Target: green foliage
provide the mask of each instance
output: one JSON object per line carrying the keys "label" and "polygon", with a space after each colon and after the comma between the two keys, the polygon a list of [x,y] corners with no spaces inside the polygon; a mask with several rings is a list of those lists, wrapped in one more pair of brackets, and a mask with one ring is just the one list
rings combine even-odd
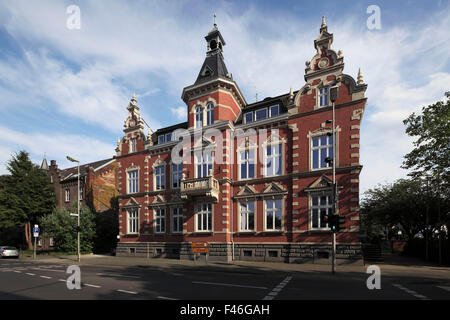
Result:
{"label": "green foliage", "polygon": [[[56,209],[54,213],[42,218],[40,223],[43,231],[47,237],[54,237],[54,250],[65,252],[77,252],[77,217],[70,217],[70,213],[76,213],[77,211],[76,201],[70,210],[64,209]],[[95,232],[95,217],[89,207],[82,205],[80,208],[80,224],[81,228],[80,237],[80,251],[83,253],[91,253],[93,248]]]}
{"label": "green foliage", "polygon": [[1,229],[8,228],[10,229],[19,226],[23,226],[27,223],[35,224],[40,217],[52,212],[56,204],[56,200],[53,188],[49,184],[49,179],[46,172],[37,165],[32,163],[26,151],[21,151],[11,157],[7,164],[7,170],[11,174],[0,177],[0,233],[3,233]]}
{"label": "green foliage", "polygon": [[[393,226],[398,226],[394,231],[401,230],[407,239],[413,239],[419,232],[422,233],[434,227],[438,227],[438,214],[439,210],[449,210],[448,203],[443,199],[441,194],[430,188],[426,181],[419,179],[400,179],[391,184],[380,185],[365,192],[364,197],[361,203],[361,229],[366,232],[369,237],[381,236],[387,228],[392,236]],[[428,220],[426,215],[428,211]]]}
{"label": "green foliage", "polygon": [[406,132],[409,136],[418,137],[414,143],[414,149],[409,153],[405,155],[405,159],[402,167],[406,169],[412,169],[411,175],[414,177],[427,176],[441,179],[437,183],[444,183],[447,188],[450,181],[450,92],[445,92],[447,101],[439,101],[422,109],[422,114],[418,115],[413,113],[406,119],[402,122],[406,125]]}

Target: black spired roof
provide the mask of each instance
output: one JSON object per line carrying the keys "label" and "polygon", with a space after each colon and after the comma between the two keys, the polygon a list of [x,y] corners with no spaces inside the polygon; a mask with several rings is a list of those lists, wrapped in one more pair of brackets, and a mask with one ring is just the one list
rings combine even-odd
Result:
{"label": "black spired roof", "polygon": [[208,81],[219,77],[232,79],[230,74],[229,74],[225,64],[224,59],[222,52],[225,42],[215,23],[213,28],[204,39],[207,41],[208,48],[207,55],[198,75],[197,79],[194,84],[194,85]]}

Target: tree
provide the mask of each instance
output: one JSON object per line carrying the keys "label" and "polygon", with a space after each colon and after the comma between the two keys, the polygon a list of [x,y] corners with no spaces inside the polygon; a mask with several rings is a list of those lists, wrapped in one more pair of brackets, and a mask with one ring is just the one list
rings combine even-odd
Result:
{"label": "tree", "polygon": [[[75,202],[70,210],[64,209],[57,209],[51,214],[41,218],[40,221],[43,231],[48,237],[53,237],[55,250],[65,252],[77,252],[77,230],[76,230],[78,223],[76,217],[70,216],[70,213],[77,212],[76,202]],[[82,205],[80,207],[80,225],[81,229],[80,236],[80,251],[83,253],[91,253],[93,248],[95,233],[95,219],[94,215],[88,206]]]}
{"label": "tree", "polygon": [[406,133],[410,136],[417,137],[417,140],[413,143],[414,147],[412,151],[405,155],[402,167],[406,169],[412,169],[410,175],[414,177],[424,176],[433,177],[440,180],[438,183],[443,182],[447,188],[450,181],[450,92],[445,92],[447,101],[439,101],[422,109],[422,113],[420,116],[413,113],[406,119],[402,122],[406,125]]}
{"label": "tree", "polygon": [[400,179],[393,183],[385,185],[380,185],[365,192],[365,196],[361,204],[361,211],[362,229],[366,231],[368,235],[374,236],[378,235],[387,228],[390,229],[394,226],[399,226],[401,230],[407,238],[409,240],[413,239],[417,234],[422,233],[431,225],[436,221],[432,220],[428,221],[429,225],[427,226],[425,217],[427,204],[430,204],[432,212],[436,210],[436,202],[428,199],[429,195],[425,192],[425,182],[420,179]]}
{"label": "tree", "polygon": [[53,188],[49,186],[49,179],[46,172],[37,165],[32,163],[26,151],[21,151],[12,156],[12,159],[7,162],[7,169],[11,175],[1,178],[0,205],[0,224],[1,228],[12,228],[18,226],[23,227],[24,236],[29,249],[33,249],[31,232],[33,224],[38,223],[39,218],[52,212],[56,204],[56,199]]}

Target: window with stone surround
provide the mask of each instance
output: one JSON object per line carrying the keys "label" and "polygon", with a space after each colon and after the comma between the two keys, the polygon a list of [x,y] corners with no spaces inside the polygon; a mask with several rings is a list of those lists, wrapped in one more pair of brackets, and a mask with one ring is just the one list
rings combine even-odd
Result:
{"label": "window with stone surround", "polygon": [[65,189],[65,202],[70,202],[70,189]]}
{"label": "window with stone surround", "polygon": [[127,172],[128,188],[128,193],[136,193],[139,191],[138,188],[138,170],[132,170]]}
{"label": "window with stone surround", "polygon": [[324,87],[319,89],[319,107],[324,107],[329,105],[329,89],[328,87]]}
{"label": "window with stone surround", "polygon": [[164,190],[165,188],[165,165],[161,165],[154,168],[155,189],[156,190]]}
{"label": "window with stone surround", "polygon": [[251,201],[247,202],[241,202],[240,205],[240,231],[254,231],[255,219],[255,203],[254,201]]}
{"label": "window with stone surround", "polygon": [[154,210],[155,212],[154,223],[155,229],[155,233],[164,233],[165,231],[166,220],[165,209],[163,208],[158,208]]}
{"label": "window with stone surround", "polygon": [[136,208],[132,208],[127,210],[127,229],[128,227],[127,232],[129,234],[137,234],[138,232],[138,209]]}
{"label": "window with stone surround", "polygon": [[282,229],[282,215],[283,217],[282,211],[283,213],[282,206],[282,199],[276,199],[272,200],[265,200],[265,230],[268,231],[281,231]]}
{"label": "window with stone surround", "polygon": [[175,189],[180,188],[180,185],[182,177],[183,164],[181,163],[179,164],[172,164],[172,170],[171,174],[172,180],[172,188]]}
{"label": "window with stone surround", "polygon": [[207,123],[205,124],[209,125],[212,125],[214,122],[214,104],[210,102],[211,103],[208,103],[206,110],[207,110],[206,115]]}
{"label": "window with stone surround", "polygon": [[313,137],[311,140],[312,164],[312,169],[321,169],[331,167],[332,163],[327,162],[324,160],[328,157],[332,159],[333,155],[333,135],[321,135],[323,136]]}
{"label": "window with stone surround", "polygon": [[195,214],[196,216],[196,231],[205,232],[212,231],[212,204],[210,203],[200,203],[195,206],[196,210]]}
{"label": "window with stone surround", "polygon": [[183,231],[183,214],[182,207],[174,207],[176,208],[172,208],[172,233],[182,233]]}
{"label": "window with stone surround", "polygon": [[333,211],[332,195],[310,195],[311,207],[311,229],[329,229],[328,224],[323,222],[322,219],[324,215],[331,215]]}

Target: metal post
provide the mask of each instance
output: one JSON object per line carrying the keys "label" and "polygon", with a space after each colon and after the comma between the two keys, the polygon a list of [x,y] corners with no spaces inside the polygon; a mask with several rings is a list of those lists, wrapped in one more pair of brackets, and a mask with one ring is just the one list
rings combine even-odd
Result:
{"label": "metal post", "polygon": [[36,237],[34,237],[34,248],[33,259],[36,259]]}
{"label": "metal post", "polygon": [[78,258],[78,262],[82,261],[81,260],[80,251],[80,210],[80,171],[79,162],[77,162],[78,172],[78,177],[77,182],[78,188],[77,192],[78,196],[77,203],[78,224],[77,235],[77,246]]}
{"label": "metal post", "polygon": [[[332,161],[333,167],[332,175],[333,187],[333,214],[337,214],[337,189],[335,173],[336,161],[336,150],[335,127],[335,103],[333,100],[332,112],[333,144],[333,163]],[[336,252],[336,234],[333,230],[332,245],[332,274],[335,274]]]}

